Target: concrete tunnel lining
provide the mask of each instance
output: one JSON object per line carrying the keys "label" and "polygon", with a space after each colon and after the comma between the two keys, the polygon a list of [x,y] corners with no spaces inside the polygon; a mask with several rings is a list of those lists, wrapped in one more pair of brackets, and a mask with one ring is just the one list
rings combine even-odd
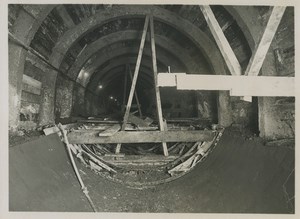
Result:
{"label": "concrete tunnel lining", "polygon": [[[260,138],[244,138],[236,135],[232,128],[225,129],[225,133],[210,156],[188,174],[175,181],[137,192],[117,183],[107,183],[107,179],[101,178],[78,163],[94,199],[103,212],[115,211],[120,212],[182,212],[207,213],[294,213],[294,187],[293,172],[295,156],[293,147],[279,146],[275,148],[266,146]],[[10,207],[12,211],[20,210],[29,211],[91,211],[79,188],[69,163],[62,151],[63,146],[55,134],[50,136],[41,137],[36,141],[10,147]],[[97,94],[92,94],[100,80],[112,85],[117,83],[122,75],[122,65],[127,63],[126,58],[122,58],[116,54],[129,55],[129,49],[124,49],[122,53],[117,47],[105,61],[102,56],[96,57],[98,47],[93,47],[97,41],[87,46],[66,73],[74,79],[84,65],[88,67],[94,75],[89,78],[86,88],[75,83],[67,81],[68,77],[63,78],[61,85],[57,84],[63,77],[53,70],[45,68],[47,76],[43,80],[43,97],[45,101],[40,108],[39,125],[53,123],[55,117],[54,112],[54,105],[59,106],[64,100],[64,92],[68,92],[70,99],[66,100],[71,108],[82,107],[88,116],[94,109],[93,103],[99,100]],[[215,74],[226,74],[227,70],[214,41],[210,39],[206,34],[189,21],[175,13],[159,7],[137,6],[115,6],[104,10],[103,14],[92,15],[76,25],[69,25],[70,29],[59,38],[49,59],[50,63],[59,68],[64,61],[64,58],[81,38],[92,29],[106,22],[124,17],[142,17],[145,11],[154,13],[154,18],[174,27],[189,38],[197,48],[203,52]],[[275,124],[279,124],[273,132],[275,140],[281,136],[290,136],[284,122],[273,122],[274,114],[282,106],[277,104],[274,108],[266,109],[278,99],[264,98],[258,98],[259,116],[259,127],[262,137],[271,135],[270,127]],[[10,108],[15,105],[11,104],[13,95],[19,96],[22,90],[14,89],[20,87],[20,78],[25,62],[26,52],[11,43],[9,44],[10,70]],[[226,126],[233,124],[241,125],[244,121],[237,116],[239,107],[246,109],[244,105],[230,97],[228,93],[220,91],[218,95],[218,113],[219,123]],[[167,38],[162,36],[161,46],[166,52],[164,61],[160,56],[162,51],[157,49],[158,60],[171,65],[176,62],[167,55],[175,44],[177,48],[174,54],[191,72],[201,68],[202,64],[191,61],[191,53],[176,43],[165,44]],[[250,9],[254,12],[250,17],[252,21],[240,19],[236,22],[244,33],[252,52],[259,39],[255,34],[258,30],[263,30],[263,25],[254,26],[250,23],[256,18],[253,14],[258,16],[258,11]],[[40,6],[30,18],[22,12],[26,25],[32,25],[32,29],[27,30],[28,36],[24,42],[30,45],[31,34],[36,31],[48,13],[41,15],[43,8],[48,12],[57,6]],[[277,72],[273,50],[282,45],[278,39],[271,47],[261,72],[265,75],[273,75]],[[245,8],[236,6],[223,7],[235,18],[250,16]],[[15,115],[17,111],[13,110],[10,113],[10,129],[14,130],[16,120]],[[140,85],[145,88],[151,83],[151,77],[139,77],[144,80]],[[150,75],[151,65],[146,65],[141,68],[141,75],[146,72]],[[135,31],[124,31],[128,38],[120,40],[134,39]],[[207,98],[197,92],[195,105]],[[115,62],[102,69],[97,69],[106,61]],[[72,110],[67,107],[63,115],[68,117],[72,114]],[[109,46],[100,40],[98,42],[103,45],[103,51],[108,51]],[[73,193],[74,197],[72,201],[65,197],[65,193]],[[84,63],[94,56],[96,61],[88,65]],[[33,181],[33,176],[38,178],[45,173],[45,179]],[[119,36],[116,32],[103,37],[108,39],[112,36]],[[25,203],[20,198],[25,199],[29,198],[31,202]],[[150,201],[146,202],[143,197],[150,196]],[[37,192],[33,196],[31,191],[37,188]],[[16,23],[15,29],[20,28],[20,23]],[[110,205],[102,197],[108,197]],[[65,192],[60,189],[70,186]],[[287,106],[287,113],[293,105]],[[242,201],[236,202],[240,197],[244,197]],[[17,183],[21,179],[25,184]],[[54,93],[60,89],[61,94]],[[39,149],[37,145],[45,145]],[[24,175],[22,169],[29,174]],[[45,165],[44,160],[50,161]],[[98,188],[105,187],[105,191]],[[279,126],[285,129],[280,131]],[[68,36],[73,36],[65,41]],[[78,65],[76,61],[83,63]],[[60,164],[61,169],[56,165]],[[99,62],[99,58],[104,60]],[[120,42],[117,38],[116,43]]]}

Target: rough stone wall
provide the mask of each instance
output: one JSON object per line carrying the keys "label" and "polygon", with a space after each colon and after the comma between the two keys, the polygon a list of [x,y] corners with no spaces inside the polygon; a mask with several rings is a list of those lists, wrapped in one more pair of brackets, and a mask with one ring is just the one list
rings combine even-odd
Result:
{"label": "rough stone wall", "polygon": [[[160,92],[163,115],[165,119],[172,118],[192,118],[192,117],[210,121],[213,122],[217,122],[218,118],[217,109],[217,96],[215,92],[209,91],[187,91],[183,90],[179,91],[174,88],[160,88]],[[148,92],[149,98],[151,102],[148,113],[155,116],[156,110],[156,103],[154,97],[154,91]]]}
{"label": "rough stone wall", "polygon": [[[295,98],[285,97],[263,97],[259,99],[260,132],[262,137],[273,139],[288,138],[293,138],[295,135]],[[295,58],[294,45],[294,10],[292,7],[288,7],[285,12],[269,51],[267,59],[262,69],[262,73],[265,75],[277,76],[294,77],[295,75],[294,56]]]}
{"label": "rough stone wall", "polygon": [[74,84],[75,83],[67,79],[60,74],[57,76],[56,91],[55,110],[56,118],[66,118],[70,117],[72,109],[73,97],[72,92]]}
{"label": "rough stone wall", "polygon": [[[22,85],[21,103],[19,117],[20,122],[19,123],[19,128],[28,130],[35,129],[39,125],[40,119],[40,112],[41,104],[43,100],[43,87],[39,88],[35,87],[23,80]],[[36,60],[31,59],[27,58],[24,69],[24,76],[28,78],[31,81],[37,82],[42,84],[43,79],[45,74],[41,67],[41,64],[37,64]]]}

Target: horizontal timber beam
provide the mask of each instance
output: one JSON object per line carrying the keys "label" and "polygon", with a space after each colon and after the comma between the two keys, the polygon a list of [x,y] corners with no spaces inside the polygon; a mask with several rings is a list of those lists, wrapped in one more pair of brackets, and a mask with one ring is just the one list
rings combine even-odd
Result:
{"label": "horizontal timber beam", "polygon": [[83,130],[78,131],[73,131],[68,134],[68,139],[71,144],[93,144],[116,143],[150,143],[173,142],[189,142],[206,141],[210,141],[214,138],[215,134],[211,131],[193,131],[195,130],[189,131],[130,131],[121,131],[116,133],[112,136],[106,137],[99,137],[99,131]]}
{"label": "horizontal timber beam", "polygon": [[178,73],[174,74],[166,73],[158,73],[158,85],[162,87],[169,87],[176,86],[178,90],[229,90],[231,96],[295,96],[295,81],[294,77],[283,77],[261,76],[243,76],[221,75],[212,75],[190,74]]}

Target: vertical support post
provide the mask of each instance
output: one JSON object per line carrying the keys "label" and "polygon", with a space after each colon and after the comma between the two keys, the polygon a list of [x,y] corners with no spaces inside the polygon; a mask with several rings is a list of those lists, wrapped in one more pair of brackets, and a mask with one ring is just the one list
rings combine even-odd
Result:
{"label": "vertical support post", "polygon": [[[156,99],[157,112],[159,123],[159,125],[160,131],[164,131],[164,123],[162,115],[161,99],[160,97],[159,88],[157,85],[157,69],[156,52],[155,43],[154,32],[154,28],[153,17],[151,14],[150,19],[150,26],[151,44],[152,59],[154,78],[154,83]],[[166,142],[162,142],[163,150],[165,156],[168,156],[168,151]]]}
{"label": "vertical support post", "polygon": [[[137,93],[137,92],[135,88],[135,93],[134,93],[138,108],[140,119],[142,116],[142,114],[140,104]],[[131,69],[129,64],[128,67],[128,71],[132,82],[132,74]]]}
{"label": "vertical support post", "polygon": [[[138,55],[136,64],[133,78],[127,104],[126,106],[126,110],[124,115],[123,122],[121,129],[123,131],[124,131],[128,120],[129,115],[133,97],[137,81],[142,56],[145,43],[146,36],[149,23],[149,17],[147,14],[145,21],[140,45]],[[121,148],[121,144],[117,144],[116,151],[116,153],[119,153]]]}

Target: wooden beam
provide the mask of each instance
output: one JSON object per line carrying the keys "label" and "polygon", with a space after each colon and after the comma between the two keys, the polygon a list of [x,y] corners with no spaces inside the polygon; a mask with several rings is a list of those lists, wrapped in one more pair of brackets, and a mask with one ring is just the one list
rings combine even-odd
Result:
{"label": "wooden beam", "polygon": [[142,37],[138,54],[138,56],[136,64],[134,73],[131,87],[129,96],[123,121],[122,130],[124,130],[127,122],[131,106],[135,88],[136,86],[139,70],[141,62],[141,60],[145,43],[145,40],[147,32],[149,21],[149,16],[146,16],[145,22],[144,25]]}
{"label": "wooden beam", "polygon": [[[140,118],[142,117],[142,113],[139,100],[138,97],[136,89],[135,89],[134,93],[137,105]],[[128,66],[129,74],[132,82],[132,74],[131,69],[129,64]]]}
{"label": "wooden beam", "polygon": [[[151,14],[150,19],[150,29],[151,43],[152,59],[154,78],[154,85],[156,98],[157,116],[158,114],[159,126],[160,130],[163,131],[165,130],[164,125],[164,123],[162,113],[161,101],[159,89],[157,81],[157,76],[158,72],[157,69],[156,50],[155,45],[154,30],[154,26],[153,17]],[[168,151],[166,142],[162,142],[163,150],[165,156],[168,156]]]}
{"label": "wooden beam", "polygon": [[[137,81],[142,56],[145,43],[146,36],[149,23],[149,16],[147,15],[145,19],[142,36],[139,49],[137,60],[135,68],[134,75],[132,81],[132,83],[128,99],[124,116],[121,130],[124,131],[127,123],[129,114],[135,89]],[[119,153],[121,148],[121,144],[118,144],[116,148],[116,153]]]}
{"label": "wooden beam", "polygon": [[241,67],[232,49],[223,32],[211,9],[210,6],[206,5],[201,5],[199,6],[205,18],[209,28],[219,48],[222,55],[231,74],[232,75],[241,75],[242,72]]}
{"label": "wooden beam", "polygon": [[148,123],[147,122],[143,120],[138,117],[135,116],[131,114],[129,114],[128,120],[129,122],[134,124],[135,125],[139,127],[149,127]]}
{"label": "wooden beam", "polygon": [[23,74],[23,78],[22,81],[23,83],[38,89],[40,90],[42,87],[42,83],[39,81],[27,75]]}
{"label": "wooden beam", "polygon": [[72,144],[93,144],[116,143],[150,143],[173,142],[188,142],[207,141],[211,141],[215,135],[212,131],[207,130],[203,131],[198,130],[196,131],[154,131],[121,131],[116,133],[112,136],[106,137],[99,137],[99,131],[83,130],[76,131],[71,131],[68,135],[69,142]]}
{"label": "wooden beam", "polygon": [[[259,73],[265,59],[267,53],[279,25],[282,17],[284,13],[286,7],[280,6],[274,6],[266,27],[262,37],[251,57],[249,63],[245,72],[245,75],[253,76],[257,76]],[[245,96],[241,99],[251,102],[252,100],[251,96]]]}
{"label": "wooden beam", "polygon": [[176,80],[176,85],[178,90],[229,90],[232,96],[295,96],[295,81],[294,77],[289,77],[255,76],[242,76],[220,75],[211,75],[189,74],[185,75],[183,74],[179,74],[175,75],[167,73],[158,73],[158,79],[160,86],[169,86],[169,80]]}
{"label": "wooden beam", "polygon": [[280,22],[285,10],[285,7],[281,6],[274,6],[271,14],[264,32],[262,37],[254,52],[253,53],[246,70],[245,75],[253,76],[257,76],[258,75],[270,46]]}
{"label": "wooden beam", "polygon": [[120,122],[118,121],[106,120],[94,118],[95,119],[78,119],[77,122],[80,123],[91,123],[106,124],[119,124]]}
{"label": "wooden beam", "polygon": [[108,163],[112,164],[116,166],[158,166],[163,165],[169,163],[173,161],[179,157],[178,155],[174,156],[170,156],[166,157],[162,155],[127,155],[116,159],[112,156],[106,157],[108,156],[102,156],[101,158]]}
{"label": "wooden beam", "polygon": [[41,93],[41,89],[37,88],[27,84],[23,83],[22,84],[22,90],[28,92],[28,93],[32,93],[38,95],[42,94]]}
{"label": "wooden beam", "polygon": [[118,124],[114,125],[103,131],[99,133],[100,138],[101,137],[104,137],[111,136],[118,132],[121,128],[122,127]]}

